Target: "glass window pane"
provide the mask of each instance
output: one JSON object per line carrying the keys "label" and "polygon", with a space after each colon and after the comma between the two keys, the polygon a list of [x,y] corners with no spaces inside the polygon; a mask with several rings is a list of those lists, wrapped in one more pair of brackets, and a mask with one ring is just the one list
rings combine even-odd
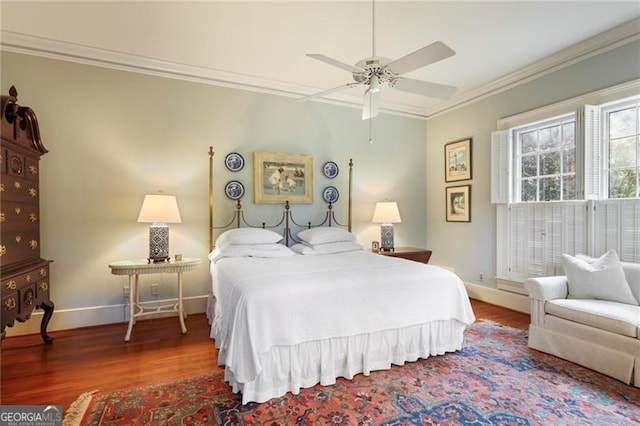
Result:
{"label": "glass window pane", "polygon": [[541,155],[540,160],[541,166],[540,175],[546,175],[559,174],[561,170],[560,167],[560,151],[555,151]]}
{"label": "glass window pane", "polygon": [[521,189],[521,201],[525,202],[528,201],[537,201],[537,179],[523,179]]}
{"label": "glass window pane", "polygon": [[637,133],[635,115],[635,108],[630,108],[619,111],[613,112],[609,114],[609,134],[610,138],[619,138],[634,135]]}
{"label": "glass window pane", "polygon": [[562,127],[563,135],[562,145],[566,147],[569,146],[575,146],[575,122],[571,122],[571,123],[564,124]]}
{"label": "glass window pane", "polygon": [[623,169],[621,170],[613,170],[609,172],[609,198],[621,198],[636,197],[636,175],[634,169]]}
{"label": "glass window pane", "polygon": [[536,130],[531,132],[526,132],[521,135],[521,150],[522,154],[524,154],[537,151],[537,134]]}
{"label": "glass window pane", "polygon": [[635,167],[636,161],[636,141],[634,136],[629,138],[610,140],[609,145],[609,168],[631,167]]}
{"label": "glass window pane", "polygon": [[546,178],[540,178],[540,197],[539,201],[549,201],[560,200],[560,177],[548,177]]}
{"label": "glass window pane", "polygon": [[560,126],[553,126],[548,128],[540,129],[539,134],[540,150],[544,150],[557,147],[559,146],[560,132]]}
{"label": "glass window pane", "polygon": [[563,200],[574,200],[577,198],[576,189],[576,180],[575,175],[568,175],[563,177]]}
{"label": "glass window pane", "polygon": [[576,166],[575,157],[575,149],[571,148],[563,150],[563,162],[562,173],[575,173]]}
{"label": "glass window pane", "polygon": [[537,176],[537,160],[539,156],[535,155],[522,156],[522,161],[521,174],[522,178],[533,177]]}

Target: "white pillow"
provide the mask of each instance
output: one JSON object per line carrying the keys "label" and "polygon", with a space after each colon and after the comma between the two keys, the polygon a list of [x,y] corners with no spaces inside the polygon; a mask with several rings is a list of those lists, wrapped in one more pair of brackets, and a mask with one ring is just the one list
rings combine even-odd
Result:
{"label": "white pillow", "polygon": [[296,254],[289,248],[282,244],[277,244],[244,244],[232,245],[222,248],[218,247],[211,252],[209,256],[209,259],[214,262],[224,257],[249,257],[272,258],[295,256]]}
{"label": "white pillow", "polygon": [[355,236],[349,232],[340,228],[330,227],[320,227],[316,228],[313,228],[302,231],[297,234],[298,239],[312,245],[324,244],[337,242],[350,241],[355,241]]}
{"label": "white pillow", "polygon": [[585,260],[584,256],[576,257],[565,254],[562,255],[564,270],[567,277],[569,292],[568,298],[577,299],[596,299],[612,301],[634,305],[638,305],[638,301],[633,296],[617,254],[614,250],[610,250],[604,255],[592,262]]}
{"label": "white pillow", "polygon": [[[622,267],[628,284],[635,299],[640,303],[640,264],[636,263],[625,262],[621,262]],[[584,260],[589,263],[594,263],[598,259],[585,255],[581,254],[577,254],[576,257],[580,259]]]}
{"label": "white pillow", "polygon": [[261,244],[271,244],[280,242],[283,238],[282,235],[270,230],[259,228],[238,228],[226,231],[217,238],[215,246],[219,248],[223,248],[232,245]]}
{"label": "white pillow", "polygon": [[364,250],[364,247],[357,243],[350,241],[342,241],[340,242],[328,243],[312,246],[305,244],[295,244],[291,249],[293,252],[305,255],[322,255],[353,251],[357,251]]}

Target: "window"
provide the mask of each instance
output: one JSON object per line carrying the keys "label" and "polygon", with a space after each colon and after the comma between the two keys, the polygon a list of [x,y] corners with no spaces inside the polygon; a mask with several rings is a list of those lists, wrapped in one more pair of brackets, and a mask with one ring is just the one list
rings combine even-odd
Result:
{"label": "window", "polygon": [[497,232],[497,288],[526,293],[521,284],[527,277],[563,274],[561,253],[598,255],[615,248],[622,261],[640,262],[640,80],[638,80],[498,121],[498,130],[492,134],[491,183],[491,201],[496,204]]}
{"label": "window", "polygon": [[602,134],[607,160],[603,166],[603,174],[606,178],[607,198],[613,199],[618,198],[633,198],[639,196],[638,174],[639,160],[639,139],[640,101],[636,98],[612,104],[601,106],[601,117],[603,125],[603,130]]}
{"label": "window", "polygon": [[513,130],[514,152],[515,167],[514,200],[524,202],[575,200],[577,195],[576,191],[575,114],[556,118],[545,122],[524,126]]}

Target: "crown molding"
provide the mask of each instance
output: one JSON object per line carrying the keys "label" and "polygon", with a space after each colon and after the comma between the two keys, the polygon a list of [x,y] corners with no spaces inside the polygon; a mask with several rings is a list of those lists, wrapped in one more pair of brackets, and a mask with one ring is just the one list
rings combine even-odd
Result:
{"label": "crown molding", "polygon": [[[257,77],[250,75],[235,73],[212,68],[202,67],[161,60],[119,52],[4,30],[0,31],[0,49],[4,51],[48,58],[113,69],[212,85],[295,98],[299,98],[316,90],[280,81]],[[387,113],[421,119],[425,119],[422,108],[388,102],[381,102],[380,111]],[[313,100],[325,103],[358,109],[362,109],[362,98],[340,94],[328,98]]]}
{"label": "crown molding", "polygon": [[[2,29],[0,39],[0,50],[55,59],[108,68],[243,90],[296,98],[308,95],[313,89],[280,81],[204,67],[195,66],[134,55],[105,49],[97,48],[9,31]],[[640,39],[640,19],[635,19],[617,27],[560,51],[548,57],[482,86],[462,93],[449,100],[426,109],[381,100],[380,111],[385,113],[419,119],[429,119],[502,92],[578,62],[636,40]],[[362,100],[358,97],[338,93],[325,98],[314,99],[314,101],[358,109],[362,107]]]}
{"label": "crown molding", "polygon": [[548,74],[597,55],[640,39],[640,19],[635,19],[605,32],[580,42],[496,80],[480,87],[467,91],[424,112],[425,118],[432,118],[516,87]]}

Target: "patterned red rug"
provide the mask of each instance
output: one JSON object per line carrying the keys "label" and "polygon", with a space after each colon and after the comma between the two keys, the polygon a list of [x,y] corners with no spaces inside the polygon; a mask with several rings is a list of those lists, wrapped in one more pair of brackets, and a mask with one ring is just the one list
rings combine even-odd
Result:
{"label": "patterned red rug", "polygon": [[475,324],[467,329],[463,351],[418,361],[384,371],[373,372],[367,377],[358,374],[352,381],[341,379],[333,386],[318,386],[300,391],[299,395],[288,394],[261,404],[251,403],[243,406],[240,400],[223,381],[222,373],[197,377],[169,383],[92,396],[80,424],[89,425],[332,425],[557,425],[621,425],[640,424],[640,390],[582,367],[527,348],[527,332],[484,321]]}

